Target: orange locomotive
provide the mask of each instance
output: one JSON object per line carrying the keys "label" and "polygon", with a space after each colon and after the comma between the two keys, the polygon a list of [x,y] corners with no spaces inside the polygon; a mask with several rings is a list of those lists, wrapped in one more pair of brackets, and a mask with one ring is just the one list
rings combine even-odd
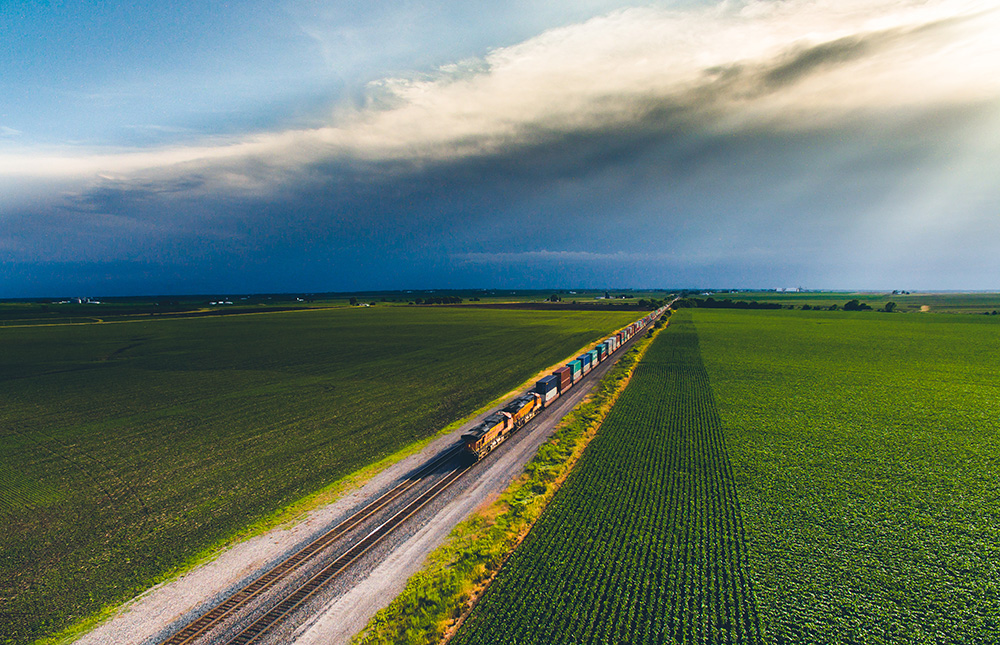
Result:
{"label": "orange locomotive", "polygon": [[502,410],[490,415],[481,423],[461,436],[466,450],[478,459],[485,455],[507,438],[509,434],[518,429],[537,414],[542,408],[541,396],[534,392],[528,392],[518,397]]}

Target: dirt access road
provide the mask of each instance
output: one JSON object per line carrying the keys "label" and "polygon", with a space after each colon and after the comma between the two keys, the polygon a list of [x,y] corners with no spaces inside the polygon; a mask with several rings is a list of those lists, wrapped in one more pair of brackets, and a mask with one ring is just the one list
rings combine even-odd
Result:
{"label": "dirt access road", "polygon": [[[326,645],[349,642],[378,610],[389,604],[402,590],[408,578],[420,569],[426,556],[444,541],[453,528],[479,506],[495,498],[516,477],[566,414],[576,406],[631,345],[631,340],[608,360],[598,366],[584,380],[480,462],[455,485],[318,596],[307,609],[308,618],[275,630],[263,642]],[[165,639],[168,635],[225,598],[334,525],[425,462],[458,442],[461,434],[481,420],[483,414],[459,428],[430,442],[423,450],[387,468],[359,488],[334,503],[314,511],[293,527],[276,529],[233,546],[211,562],[201,565],[178,579],[159,585],[131,602],[110,619],[76,642],[86,645],[114,643],[119,644],[152,645]]]}

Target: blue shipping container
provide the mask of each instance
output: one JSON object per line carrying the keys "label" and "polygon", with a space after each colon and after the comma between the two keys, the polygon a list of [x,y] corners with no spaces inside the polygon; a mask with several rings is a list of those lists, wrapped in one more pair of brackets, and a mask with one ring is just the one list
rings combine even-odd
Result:
{"label": "blue shipping container", "polygon": [[544,395],[553,390],[558,388],[560,380],[559,375],[552,375],[545,377],[536,382],[535,391],[540,394]]}

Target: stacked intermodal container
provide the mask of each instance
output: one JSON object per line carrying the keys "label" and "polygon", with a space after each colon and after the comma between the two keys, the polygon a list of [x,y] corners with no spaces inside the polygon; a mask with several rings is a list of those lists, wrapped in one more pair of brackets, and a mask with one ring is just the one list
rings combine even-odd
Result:
{"label": "stacked intermodal container", "polygon": [[590,357],[591,367],[592,370],[599,363],[599,357],[596,349],[589,352],[588,353]]}
{"label": "stacked intermodal container", "polygon": [[576,359],[567,364],[566,367],[570,368],[571,372],[572,381],[574,384],[580,380],[583,376],[582,362],[578,359]]}
{"label": "stacked intermodal container", "polygon": [[582,364],[582,369],[584,376],[590,372],[592,366],[592,362],[590,352],[583,354],[576,359]]}
{"label": "stacked intermodal container", "polygon": [[557,369],[552,374],[559,377],[559,388],[560,394],[564,393],[573,385],[572,369],[566,366],[564,366]]}
{"label": "stacked intermodal container", "polygon": [[539,394],[542,400],[542,404],[546,407],[559,396],[559,375],[552,374],[543,378],[536,382],[535,388],[535,392]]}

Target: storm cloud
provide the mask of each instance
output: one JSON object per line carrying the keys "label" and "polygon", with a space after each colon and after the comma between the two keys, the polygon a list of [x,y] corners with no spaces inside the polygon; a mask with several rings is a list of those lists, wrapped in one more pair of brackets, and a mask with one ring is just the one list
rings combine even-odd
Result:
{"label": "storm cloud", "polygon": [[[628,7],[450,63],[368,82],[361,101],[337,104],[320,127],[224,136],[166,147],[123,150],[10,149],[0,153],[0,182],[12,186],[1,220],[8,295],[24,295],[61,284],[53,267],[81,266],[77,275],[60,279],[81,289],[100,264],[132,286],[131,267],[171,276],[173,291],[369,289],[377,288],[735,283],[746,286],[901,287],[923,281],[926,288],[988,288],[986,271],[965,265],[971,257],[1000,269],[987,251],[996,238],[997,176],[988,162],[1000,149],[1000,52],[993,36],[1000,31],[1000,13],[986,2],[736,2],[685,9]],[[965,246],[961,253],[941,241]]]}

